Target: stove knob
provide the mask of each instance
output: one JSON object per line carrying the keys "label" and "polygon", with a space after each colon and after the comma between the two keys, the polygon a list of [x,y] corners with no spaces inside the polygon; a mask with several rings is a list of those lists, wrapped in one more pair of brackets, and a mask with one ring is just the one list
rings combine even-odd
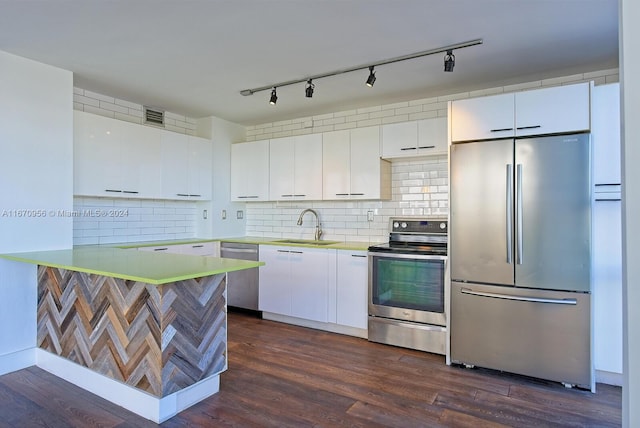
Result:
{"label": "stove knob", "polygon": [[401,226],[402,228],[406,228],[407,227],[407,223],[403,222],[402,221]]}
{"label": "stove knob", "polygon": [[399,227],[399,223],[398,222],[394,222],[393,224],[393,228],[396,229]]}
{"label": "stove knob", "polygon": [[442,224],[441,222],[439,226],[441,230],[442,228],[443,230],[446,229],[446,223],[442,222]]}

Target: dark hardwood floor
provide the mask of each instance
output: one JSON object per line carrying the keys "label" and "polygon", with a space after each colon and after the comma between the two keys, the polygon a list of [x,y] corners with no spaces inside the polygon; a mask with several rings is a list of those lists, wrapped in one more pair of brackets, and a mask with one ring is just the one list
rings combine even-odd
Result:
{"label": "dark hardwood floor", "polygon": [[[584,426],[603,427],[621,425],[621,389],[598,383],[597,394],[579,390],[568,390],[558,384],[487,370],[447,367],[442,356],[371,343],[366,340],[261,320],[247,314],[229,313],[229,370],[221,375],[221,391],[164,423],[162,427],[404,427],[479,427]],[[80,389],[36,367],[0,376],[0,427],[152,427],[157,425]]]}

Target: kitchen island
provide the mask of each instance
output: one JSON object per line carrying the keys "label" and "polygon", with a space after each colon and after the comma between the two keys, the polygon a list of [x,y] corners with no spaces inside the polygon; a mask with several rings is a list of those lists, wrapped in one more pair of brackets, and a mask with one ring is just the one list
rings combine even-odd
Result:
{"label": "kitchen island", "polygon": [[37,365],[52,373],[155,422],[161,422],[219,390],[219,374],[227,369],[227,325],[225,292],[227,272],[257,267],[265,263],[220,258],[144,252],[114,248],[89,247],[63,250],[5,254],[0,257],[37,266]]}

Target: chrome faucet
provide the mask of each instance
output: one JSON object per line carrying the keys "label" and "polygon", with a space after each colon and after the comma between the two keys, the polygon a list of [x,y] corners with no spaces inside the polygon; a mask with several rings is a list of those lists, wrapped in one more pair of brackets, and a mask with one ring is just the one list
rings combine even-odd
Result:
{"label": "chrome faucet", "polygon": [[321,239],[322,231],[320,227],[320,224],[319,217],[316,211],[312,209],[306,209],[301,212],[301,213],[298,219],[297,224],[299,226],[303,224],[303,217],[305,213],[310,212],[314,214],[316,219],[316,224],[314,240],[318,241]]}

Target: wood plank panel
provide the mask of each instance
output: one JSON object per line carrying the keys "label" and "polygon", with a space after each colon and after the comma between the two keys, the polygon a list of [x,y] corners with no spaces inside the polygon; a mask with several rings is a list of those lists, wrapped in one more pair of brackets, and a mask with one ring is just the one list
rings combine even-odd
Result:
{"label": "wood plank panel", "polygon": [[226,275],[222,274],[161,285],[156,285],[61,269],[38,266],[38,347],[114,379],[162,398],[221,371],[226,367],[226,309],[224,295]]}

